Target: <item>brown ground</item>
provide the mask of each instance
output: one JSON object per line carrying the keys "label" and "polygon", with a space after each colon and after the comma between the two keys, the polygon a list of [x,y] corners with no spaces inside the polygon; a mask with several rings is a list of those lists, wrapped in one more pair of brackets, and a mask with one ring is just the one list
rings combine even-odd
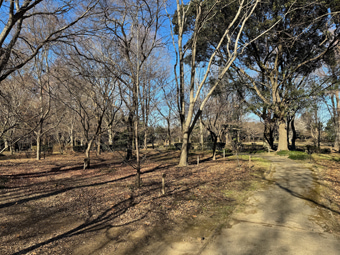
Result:
{"label": "brown ground", "polygon": [[340,235],[340,156],[337,152],[329,155],[323,155],[315,156],[313,161],[314,167],[318,170],[320,182],[319,181],[320,187],[320,202],[324,207],[328,208],[326,217],[329,219],[327,226],[329,232],[334,232]]}
{"label": "brown ground", "polygon": [[[82,170],[83,155],[77,154],[72,155],[50,156],[38,162],[33,159],[10,159],[0,158],[0,254],[137,254],[136,248],[161,239],[165,233],[173,233],[174,239],[184,237],[179,234],[192,226],[201,226],[189,237],[203,239],[213,231],[235,208],[240,202],[239,197],[242,192],[251,188],[255,180],[263,182],[256,168],[249,170],[248,165],[245,161],[241,167],[237,167],[237,161],[229,159],[220,159],[214,162],[205,157],[205,161],[196,166],[196,156],[191,156],[192,165],[184,168],[176,167],[179,152],[148,151],[144,158],[142,169],[142,188],[135,189],[135,171],[131,164],[123,162],[120,154],[105,153],[99,156],[93,156],[91,160],[92,169]],[[166,196],[160,196],[161,173],[166,173]],[[139,255],[143,253],[141,248]]]}

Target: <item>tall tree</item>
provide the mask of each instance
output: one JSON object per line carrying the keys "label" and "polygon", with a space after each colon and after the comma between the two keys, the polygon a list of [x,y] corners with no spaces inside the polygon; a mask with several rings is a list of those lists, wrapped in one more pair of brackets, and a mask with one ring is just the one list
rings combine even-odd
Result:
{"label": "tall tree", "polygon": [[[258,0],[224,1],[190,1],[186,4],[179,0],[176,3],[177,9],[173,19],[173,41],[176,52],[175,77],[176,75],[178,105],[182,134],[182,148],[179,162],[179,166],[186,166],[187,164],[189,139],[192,131],[203,110],[205,105],[225,74],[232,65],[238,56],[243,53],[246,46],[262,34],[258,34],[247,41],[242,40],[242,34],[246,24],[253,14],[259,2]],[[202,89],[207,85],[207,81],[212,69],[218,63],[221,70],[215,82],[208,91],[205,97],[198,103]],[[206,63],[203,77],[197,83],[197,63],[203,61]],[[208,36],[214,35],[214,43],[204,44],[205,40],[212,42]],[[223,62],[219,61],[221,60],[220,54],[224,50],[226,55]],[[205,56],[197,54],[204,48]],[[188,72],[185,71],[185,64],[188,63]],[[188,100],[188,107],[185,106],[185,100]],[[213,25],[210,21],[215,20],[217,22]]]}
{"label": "tall tree", "polygon": [[[134,140],[136,156],[136,181],[138,188],[140,185],[140,176],[141,172],[139,146],[139,130],[141,94],[141,84],[141,78],[144,71],[144,66],[157,48],[162,46],[162,41],[159,35],[159,30],[161,26],[161,18],[162,2],[159,0],[145,1],[147,0],[125,0],[118,2],[105,2],[102,6],[105,19],[105,29],[107,38],[111,38],[111,47],[107,48],[106,56],[111,70],[124,88],[121,89],[122,93],[122,98],[129,111],[127,122],[129,129],[130,140],[128,146],[132,144],[132,139],[134,135]],[[128,148],[127,158],[132,157],[132,147]]]}
{"label": "tall tree", "polygon": [[324,95],[324,101],[329,111],[331,117],[330,122],[332,123],[334,134],[334,149],[340,152],[340,75],[339,68],[340,60],[339,49],[338,47],[334,54],[330,54],[326,60],[326,69],[325,67],[326,73],[321,74],[324,78],[329,87],[328,91]]}
{"label": "tall tree", "polygon": [[[245,38],[252,37],[256,30],[265,30],[275,21],[284,17],[282,21],[264,37],[252,43],[238,63],[232,67],[249,81],[244,82],[248,89],[257,97],[259,102],[263,107],[263,111],[258,115],[264,119],[265,123],[277,123],[279,136],[278,150],[288,150],[287,133],[287,118],[291,112],[295,112],[296,103],[299,98],[314,96],[323,88],[313,88],[308,78],[310,74],[322,65],[322,59],[337,46],[339,36],[337,31],[329,33],[335,24],[327,6],[321,1],[310,2],[296,1],[289,3],[285,1],[273,1],[260,5],[244,33]],[[248,71],[251,70],[252,76]]]}

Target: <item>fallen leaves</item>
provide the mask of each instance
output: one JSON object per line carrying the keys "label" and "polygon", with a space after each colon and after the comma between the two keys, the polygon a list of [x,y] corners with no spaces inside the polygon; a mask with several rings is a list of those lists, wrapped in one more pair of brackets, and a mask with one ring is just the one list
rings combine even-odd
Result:
{"label": "fallen leaves", "polygon": [[[104,153],[99,157],[91,159],[92,167],[87,171],[82,170],[83,155],[52,156],[40,161],[30,160],[1,160],[0,174],[7,178],[0,192],[0,217],[5,224],[1,227],[3,240],[0,246],[1,254],[11,254],[22,251],[31,247],[38,247],[39,254],[71,254],[73,249],[84,241],[93,238],[100,230],[116,226],[122,226],[127,229],[126,234],[133,228],[137,228],[143,225],[148,226],[185,224],[188,217],[195,221],[205,210],[213,214],[217,206],[234,205],[234,200],[227,198],[224,192],[227,185],[241,189],[239,185],[231,185],[235,182],[249,182],[253,177],[244,169],[237,167],[235,161],[205,161],[198,166],[192,165],[181,168],[176,167],[179,152],[153,151],[148,152],[147,164],[142,165],[142,176],[143,184],[140,189],[135,189],[135,170],[128,164],[123,163],[120,157],[111,153]],[[162,177],[162,173],[166,173],[165,182],[167,193],[160,197]],[[108,172],[108,166],[115,170]]]}

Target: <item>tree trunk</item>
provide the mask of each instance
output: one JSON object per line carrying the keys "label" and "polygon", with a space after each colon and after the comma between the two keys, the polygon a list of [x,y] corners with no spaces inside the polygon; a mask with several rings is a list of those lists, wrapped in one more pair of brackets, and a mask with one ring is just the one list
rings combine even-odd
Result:
{"label": "tree trunk", "polygon": [[287,123],[286,127],[287,135],[287,146],[289,149],[289,143],[290,145],[289,138],[290,133],[289,135],[290,131],[291,119],[290,117],[287,117]]}
{"label": "tree trunk", "polygon": [[41,159],[41,144],[42,128],[42,123],[43,123],[41,119],[38,130],[36,133],[37,138],[36,139],[37,144],[36,147],[36,159],[39,160]]}
{"label": "tree trunk", "polygon": [[71,151],[74,151],[74,146],[75,142],[73,141],[75,140],[74,137],[73,125],[70,132],[70,141]]}
{"label": "tree trunk", "polygon": [[334,149],[339,152],[340,152],[340,104],[339,91],[337,91],[335,92],[336,102],[336,113],[334,114],[335,118],[335,140]]}
{"label": "tree trunk", "polygon": [[138,132],[138,116],[139,115],[135,116],[135,124],[134,129],[135,133],[134,137],[135,135],[136,158],[136,172],[137,170],[136,178],[136,182],[137,188],[139,188],[141,183],[140,176],[140,160],[139,149]]}
{"label": "tree trunk", "polygon": [[318,138],[317,140],[318,152],[320,152],[321,148],[321,122],[320,120],[317,124],[318,135],[317,138]]}
{"label": "tree trunk", "polygon": [[182,138],[182,145],[180,157],[179,166],[187,166],[188,164],[188,155],[189,147],[188,149],[189,143],[189,132],[190,131],[186,130],[183,135]]}
{"label": "tree trunk", "polygon": [[101,153],[101,134],[99,134],[97,138],[97,155],[100,155]]}
{"label": "tree trunk", "polygon": [[87,147],[85,152],[84,167],[83,169],[86,169],[90,167],[90,152],[94,138],[92,139],[88,142]]}
{"label": "tree trunk", "polygon": [[111,124],[108,128],[108,142],[111,147],[113,144],[113,133]]}
{"label": "tree trunk", "polygon": [[229,130],[225,133],[225,149],[231,149],[232,147],[232,141],[230,137]]}
{"label": "tree trunk", "polygon": [[10,154],[13,155],[15,150],[12,142],[11,142],[9,147],[10,151]]}
{"label": "tree trunk", "polygon": [[213,158],[211,159],[216,160],[216,150],[217,140],[217,136],[213,133],[211,131],[211,135],[213,138]]}
{"label": "tree trunk", "polygon": [[93,139],[92,139],[87,143],[87,147],[85,151],[85,156],[86,158],[90,158],[90,152],[93,141]]}
{"label": "tree trunk", "polygon": [[169,146],[171,146],[171,130],[170,119],[171,118],[167,119],[167,127],[168,125],[167,130],[168,136]]}
{"label": "tree trunk", "polygon": [[274,150],[274,128],[272,124],[273,123],[271,123],[267,121],[265,121],[264,130],[264,137],[271,149]]}
{"label": "tree trunk", "polygon": [[279,136],[278,147],[277,151],[289,150],[288,149],[287,138],[286,121],[284,119],[280,119],[282,120],[279,120]]}
{"label": "tree trunk", "polygon": [[144,137],[144,149],[147,150],[147,135],[148,135],[147,131],[147,127],[145,124],[144,130],[145,128]]}
{"label": "tree trunk", "polygon": [[5,150],[8,150],[9,146],[8,140],[6,139],[4,139],[5,144],[4,147],[5,145]]}
{"label": "tree trunk", "polygon": [[297,133],[295,127],[295,117],[293,117],[291,121],[291,126],[293,135],[292,138],[292,150],[296,150],[296,145]]}
{"label": "tree trunk", "polygon": [[133,140],[133,115],[131,111],[129,114],[127,126],[128,134],[127,149],[126,160],[130,160],[132,157],[132,145],[134,141]]}
{"label": "tree trunk", "polygon": [[40,160],[41,156],[41,138],[40,133],[37,133],[37,137],[36,139],[37,143],[36,148],[36,159],[39,160]]}
{"label": "tree trunk", "polygon": [[199,125],[200,129],[200,143],[202,151],[204,150],[204,141],[203,128],[202,115],[200,118],[200,127]]}

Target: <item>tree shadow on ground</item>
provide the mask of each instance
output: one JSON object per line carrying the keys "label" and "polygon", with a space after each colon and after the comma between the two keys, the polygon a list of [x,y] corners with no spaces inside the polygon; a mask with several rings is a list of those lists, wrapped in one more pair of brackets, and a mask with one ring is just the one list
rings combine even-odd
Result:
{"label": "tree shadow on ground", "polygon": [[[18,199],[14,201],[9,202],[0,204],[0,209],[3,208],[7,207],[24,203],[29,201],[36,200],[53,196],[64,193],[71,190],[84,188],[88,187],[92,187],[104,185],[117,182],[134,177],[137,175],[134,173],[122,177],[107,181],[97,182],[87,184],[83,184],[89,181],[87,179],[75,180],[72,178],[66,178],[68,179],[71,186],[53,191],[51,192],[45,191],[46,193],[30,197]],[[159,165],[153,168],[142,172],[142,176],[144,174],[151,173],[155,171],[157,171],[168,168],[170,166],[168,165],[161,166]],[[61,182],[63,181],[58,181]],[[23,194],[26,195],[28,194]]]}
{"label": "tree shadow on ground", "polygon": [[[158,210],[151,209],[138,216],[139,217],[128,222],[123,224],[112,224],[111,222],[117,218],[123,216],[126,212],[139,204],[143,202],[144,203],[149,200],[143,200],[137,201],[139,197],[142,197],[148,194],[159,190],[159,183],[151,183],[147,185],[149,188],[145,191],[137,196],[132,195],[128,198],[121,201],[113,206],[110,207],[105,210],[98,216],[92,219],[91,216],[85,220],[85,222],[74,228],[70,230],[41,242],[35,244],[31,246],[21,250],[11,255],[20,255],[28,253],[33,251],[43,246],[62,239],[87,233],[93,232],[97,232],[103,230],[107,230],[111,228],[116,227],[127,226],[142,220],[152,211],[156,212],[159,215],[163,217],[160,218],[167,218],[166,213],[162,216],[162,212]],[[185,197],[191,190],[207,183],[199,180],[184,187],[180,184],[172,185],[172,190],[168,191],[166,195],[150,198],[150,202],[153,204],[157,201],[165,197]],[[153,207],[157,209],[157,206]]]}
{"label": "tree shadow on ground", "polygon": [[279,183],[277,182],[275,182],[273,183],[281,189],[287,192],[293,196],[310,202],[320,207],[328,210],[339,215],[340,215],[340,211],[330,208],[330,207],[323,204],[317,201],[315,200],[317,199],[313,199],[300,194],[288,188],[283,186]]}
{"label": "tree shadow on ground", "polygon": [[[117,202],[114,199],[104,200],[97,199],[94,203],[102,203],[94,216],[89,214],[86,221],[71,229],[50,238],[51,234],[49,231],[47,236],[40,236],[46,239],[35,239],[31,236],[25,237],[28,240],[36,240],[36,243],[13,254],[24,254],[35,250],[41,247],[66,238],[88,233],[94,232],[118,226],[117,224],[113,224],[114,220],[126,214],[129,209],[132,209],[143,202],[151,203],[151,208],[139,214],[132,220],[119,226],[123,226],[137,222],[147,217],[149,212],[168,218],[167,211],[159,210],[159,205],[164,203],[163,199],[171,199],[169,210],[176,205],[175,201],[188,201],[192,199],[192,190],[197,188],[203,185],[210,184],[215,187],[223,184],[222,187],[229,181],[230,176],[229,172],[221,174],[221,178],[216,178],[212,176],[204,174],[213,162],[206,162],[209,164],[198,167],[194,166],[190,166],[186,168],[175,168],[176,163],[152,165],[142,173],[143,181],[143,186],[141,190],[132,188],[130,191],[134,195],[119,202],[120,198],[119,193],[115,194]],[[115,171],[111,176],[107,170],[99,171],[97,176],[86,176],[87,170],[82,172],[86,175],[74,176],[53,182],[48,180],[46,183],[62,183],[58,186],[46,187],[51,190],[32,190],[37,193],[26,194],[21,190],[21,197],[12,201],[6,203],[0,204],[0,208],[8,208],[5,213],[11,212],[15,210],[35,206],[44,205],[31,219],[31,215],[27,215],[28,219],[37,226],[42,223],[39,218],[44,217],[45,213],[41,212],[46,208],[49,209],[51,204],[46,204],[45,198],[57,195],[63,194],[69,191],[75,190],[86,195],[87,191],[92,191],[95,198],[98,194],[97,191],[106,190],[110,187],[117,187],[113,191],[122,189],[129,190],[128,185],[133,187],[133,179],[136,175],[134,169],[127,169],[120,171],[117,176]],[[62,216],[67,218],[69,214],[71,220],[74,217],[73,212],[74,208],[71,206],[69,210],[62,214],[57,210],[52,209],[46,214],[51,221]],[[166,196],[160,196],[161,186],[161,173],[167,173],[167,177],[171,175],[171,179],[166,179]],[[221,199],[210,194],[204,198],[206,201],[215,200]],[[108,205],[101,201],[114,201],[115,205]],[[23,205],[24,203],[39,200],[39,203]],[[62,204],[62,209],[68,207],[73,202]],[[231,169],[231,174],[235,174],[234,179],[240,180],[235,172]],[[99,179],[106,174],[110,179]],[[229,203],[233,201],[228,199],[223,202]],[[11,235],[17,232],[9,230]],[[18,207],[13,207],[9,210],[12,205],[18,205]],[[61,197],[60,196],[53,198],[57,200]],[[106,165],[100,163],[101,168]],[[26,247],[22,243],[19,247]],[[240,171],[239,176],[245,173]],[[16,220],[14,220],[12,225],[16,224]],[[32,231],[32,227],[26,226],[28,228]],[[97,188],[89,190],[85,188]],[[144,196],[143,200],[139,201]]]}

